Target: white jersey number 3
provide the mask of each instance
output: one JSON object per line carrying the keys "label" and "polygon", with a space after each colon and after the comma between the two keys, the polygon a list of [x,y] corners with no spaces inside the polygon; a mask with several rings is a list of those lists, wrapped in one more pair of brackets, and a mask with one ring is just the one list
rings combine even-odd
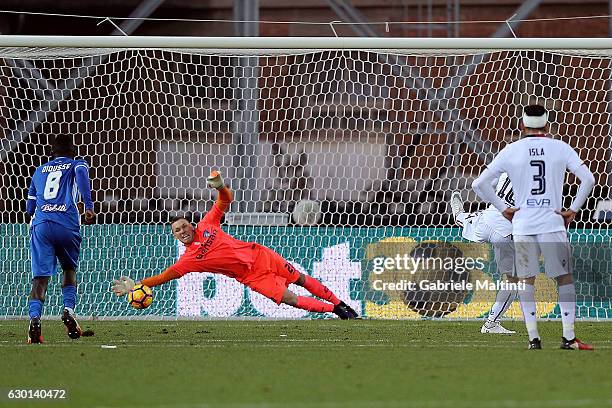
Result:
{"label": "white jersey number 3", "polygon": [[545,169],[545,162],[542,160],[531,160],[530,163],[531,166],[535,168],[536,174],[533,175],[533,179],[537,186],[531,189],[531,195],[539,195],[544,194],[546,190]]}
{"label": "white jersey number 3", "polygon": [[53,171],[48,174],[44,190],[44,199],[48,200],[56,198],[59,192],[60,180],[62,176],[62,171]]}

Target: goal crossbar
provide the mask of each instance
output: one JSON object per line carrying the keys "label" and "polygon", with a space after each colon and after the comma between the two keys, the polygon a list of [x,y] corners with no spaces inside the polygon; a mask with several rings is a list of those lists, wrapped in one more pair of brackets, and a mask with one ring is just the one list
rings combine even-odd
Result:
{"label": "goal crossbar", "polygon": [[470,49],[488,50],[497,49],[549,49],[568,49],[599,50],[612,49],[612,38],[367,38],[345,37],[172,37],[146,36],[56,36],[6,35],[0,37],[0,47],[85,47],[108,48],[180,48],[235,49],[402,49],[428,49],[437,50]]}

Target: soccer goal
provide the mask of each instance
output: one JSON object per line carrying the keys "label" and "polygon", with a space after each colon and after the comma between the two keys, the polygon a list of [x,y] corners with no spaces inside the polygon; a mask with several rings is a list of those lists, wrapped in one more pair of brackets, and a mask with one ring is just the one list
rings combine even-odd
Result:
{"label": "soccer goal", "polygon": [[[579,318],[611,319],[612,267],[610,221],[594,210],[611,197],[612,39],[446,39],[69,37],[0,37],[0,259],[0,318],[27,315],[27,296],[31,279],[26,194],[34,168],[49,158],[49,139],[59,133],[73,134],[80,155],[89,162],[98,224],[81,228],[84,236],[80,265],[77,315],[94,317],[211,318],[251,317],[270,318],[309,318],[307,312],[277,305],[224,276],[196,272],[157,289],[152,307],[137,312],[110,292],[110,280],[128,272],[135,280],[170,267],[181,252],[166,223],[172,215],[185,215],[196,223],[213,203],[205,179],[212,168],[221,170],[235,192],[235,199],[223,228],[239,239],[259,242],[274,249],[306,273],[315,276],[367,318],[479,318],[486,314],[495,296],[494,289],[472,289],[464,284],[498,279],[489,245],[464,243],[450,213],[449,199],[452,191],[461,191],[468,212],[486,208],[470,190],[471,182],[502,147],[520,136],[519,122],[524,104],[540,103],[550,111],[550,133],[572,145],[596,176],[596,189],[568,233],[573,244]],[[388,259],[399,253],[411,259],[450,258],[455,264],[428,269],[376,270],[376,259]],[[558,318],[555,284],[539,277],[539,315]],[[432,290],[392,284],[410,280],[462,283],[452,287]],[[51,284],[44,311],[55,315],[61,304],[60,284]],[[576,190],[576,180],[568,177],[564,193],[566,206]],[[459,258],[481,259],[481,263],[457,268]],[[516,305],[507,316],[521,316]]]}

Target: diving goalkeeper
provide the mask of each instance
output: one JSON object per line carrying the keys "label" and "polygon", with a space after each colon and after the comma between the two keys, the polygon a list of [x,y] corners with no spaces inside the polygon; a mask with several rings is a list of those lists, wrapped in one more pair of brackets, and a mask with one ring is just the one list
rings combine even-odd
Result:
{"label": "diving goalkeeper", "polygon": [[[221,174],[214,170],[207,179],[209,187],[217,189],[219,194],[215,203],[195,229],[186,218],[175,218],[171,223],[172,232],[175,238],[186,246],[186,250],[176,263],[157,275],[143,279],[140,283],[150,287],[157,286],[192,272],[209,272],[222,274],[235,279],[255,291],[269,298],[278,304],[283,303],[304,310],[321,313],[332,312],[342,319],[356,319],[358,314],[349,306],[340,300],[325,286],[317,280],[300,272],[276,252],[260,244],[240,241],[225,233],[220,227],[221,218],[232,201],[232,192],[224,184]],[[130,277],[123,276],[113,282],[112,290],[118,296],[125,296],[136,284]],[[298,296],[286,288],[291,284],[295,284],[303,287],[322,301],[311,297]]]}

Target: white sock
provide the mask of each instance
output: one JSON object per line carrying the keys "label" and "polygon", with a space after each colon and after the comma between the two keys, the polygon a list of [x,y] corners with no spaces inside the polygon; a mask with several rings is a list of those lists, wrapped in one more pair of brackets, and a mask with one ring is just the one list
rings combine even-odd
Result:
{"label": "white sock", "polygon": [[568,340],[573,340],[575,337],[574,329],[575,315],[576,295],[574,283],[563,285],[558,287],[558,294],[563,330],[563,336]]}
{"label": "white sock", "polygon": [[487,318],[487,323],[492,324],[498,321],[508,309],[516,298],[518,294],[516,290],[500,290],[497,294],[495,302],[491,308],[490,314]]}
{"label": "white sock", "polygon": [[523,314],[526,326],[528,332],[529,340],[532,340],[536,338],[540,338],[537,327],[536,303],[535,300],[535,289],[534,285],[525,284],[525,290],[518,290],[521,307]]}

